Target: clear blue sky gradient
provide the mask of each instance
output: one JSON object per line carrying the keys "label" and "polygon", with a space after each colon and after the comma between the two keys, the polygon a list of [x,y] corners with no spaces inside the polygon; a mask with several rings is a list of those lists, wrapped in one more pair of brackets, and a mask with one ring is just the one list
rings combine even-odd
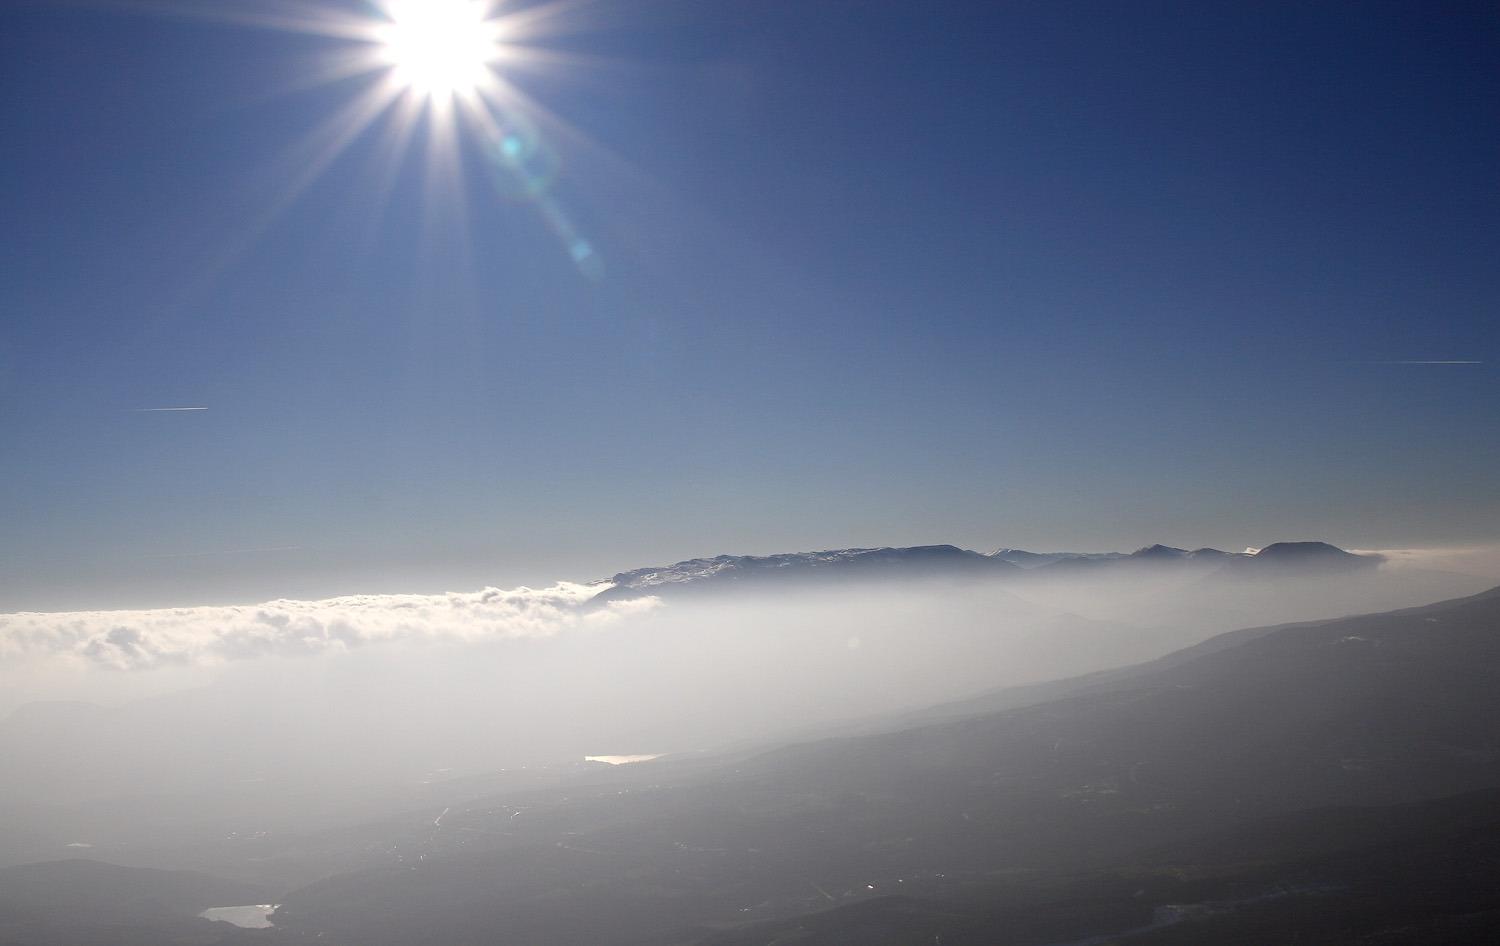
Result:
{"label": "clear blue sky gradient", "polygon": [[[914,2],[743,0],[608,3],[574,9],[540,45],[559,54],[550,68],[500,67],[537,105],[536,123],[559,168],[548,194],[599,252],[604,278],[584,279],[534,203],[497,193],[472,142],[463,144],[462,181],[433,189],[422,133],[384,184],[381,122],[359,136],[279,213],[265,212],[309,165],[297,144],[373,79],[303,82],[340,44],[324,38],[93,5],[11,0],[0,16],[0,610],[187,604],[583,580],[698,555],[949,542],[969,547],[1132,548],[1152,542],[1233,548],[1310,537],[1367,549],[1500,540],[1500,13],[1486,3]],[[195,6],[260,10],[256,0]]]}

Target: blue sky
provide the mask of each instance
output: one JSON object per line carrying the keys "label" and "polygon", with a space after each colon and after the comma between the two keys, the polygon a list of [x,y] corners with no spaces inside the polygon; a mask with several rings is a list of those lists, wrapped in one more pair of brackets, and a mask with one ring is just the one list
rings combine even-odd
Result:
{"label": "blue sky", "polygon": [[[698,555],[949,542],[969,547],[1129,549],[1154,542],[1234,548],[1309,537],[1370,549],[1500,541],[1500,386],[1496,377],[1500,272],[1500,16],[1483,3],[1004,3],[739,0],[581,4],[546,21],[547,66],[502,61],[554,170],[541,202],[499,192],[473,139],[460,140],[459,178],[438,176],[423,130],[393,165],[383,118],[355,137],[316,174],[304,141],[380,76],[308,82],[347,43],[138,6],[20,0],[0,10],[0,610],[162,606],[583,580]],[[547,220],[548,207],[561,212],[602,261],[602,278],[587,278]],[[258,13],[287,5],[201,0],[175,9]],[[367,3],[307,4],[360,13]]]}

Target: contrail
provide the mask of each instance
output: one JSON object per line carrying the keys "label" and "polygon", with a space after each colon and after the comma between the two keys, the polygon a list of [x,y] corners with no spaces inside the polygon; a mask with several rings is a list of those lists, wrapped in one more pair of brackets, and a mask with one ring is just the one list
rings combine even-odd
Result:
{"label": "contrail", "polygon": [[193,557],[223,555],[234,555],[252,553],[261,553],[300,550],[300,547],[271,547],[205,551],[178,553],[171,553],[146,556],[150,558],[164,558]]}
{"label": "contrail", "polygon": [[207,407],[165,407],[161,408],[145,408],[131,409],[135,412],[173,412],[196,411],[206,411]]}
{"label": "contrail", "polygon": [[1379,365],[1481,365],[1485,362],[1478,360],[1388,360],[1367,362],[1368,364]]}

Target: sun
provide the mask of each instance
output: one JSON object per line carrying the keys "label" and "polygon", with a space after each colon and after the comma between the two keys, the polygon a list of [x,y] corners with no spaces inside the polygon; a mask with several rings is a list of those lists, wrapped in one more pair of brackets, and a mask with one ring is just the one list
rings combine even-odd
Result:
{"label": "sun", "polygon": [[279,0],[258,4],[206,4],[198,0],[160,0],[149,5],[164,14],[191,6],[193,17],[235,25],[324,38],[332,42],[311,61],[299,88],[358,82],[357,91],[292,145],[283,161],[290,173],[284,186],[267,197],[238,246],[247,245],[375,126],[384,126],[373,152],[381,188],[372,195],[378,214],[422,125],[426,124],[426,196],[451,201],[448,213],[460,220],[466,212],[464,144],[481,160],[490,183],[505,199],[531,202],[584,277],[602,278],[602,261],[552,192],[559,161],[543,134],[545,124],[587,143],[511,81],[511,72],[568,70],[571,75],[592,65],[590,58],[547,48],[547,39],[596,28],[588,10],[605,0],[365,0],[335,4],[324,0]]}
{"label": "sun", "polygon": [[381,58],[392,70],[392,77],[399,86],[421,96],[439,100],[471,93],[492,81],[490,65],[500,54],[498,22],[489,18],[491,3],[480,0],[388,0],[381,5],[388,19],[375,31]]}

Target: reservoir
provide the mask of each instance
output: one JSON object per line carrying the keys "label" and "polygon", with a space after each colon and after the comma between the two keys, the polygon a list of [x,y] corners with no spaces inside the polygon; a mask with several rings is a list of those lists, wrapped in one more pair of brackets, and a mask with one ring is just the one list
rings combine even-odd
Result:
{"label": "reservoir", "polygon": [[202,911],[198,916],[213,921],[222,921],[246,929],[261,929],[273,927],[270,917],[279,905],[272,904],[254,905],[212,908]]}

